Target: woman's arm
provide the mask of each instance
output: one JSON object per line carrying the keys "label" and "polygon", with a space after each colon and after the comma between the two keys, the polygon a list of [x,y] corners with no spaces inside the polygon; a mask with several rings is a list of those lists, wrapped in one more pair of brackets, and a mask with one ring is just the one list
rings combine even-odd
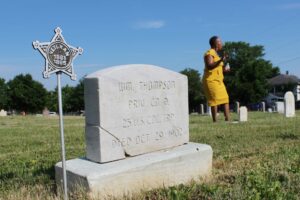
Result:
{"label": "woman's arm", "polygon": [[223,62],[223,56],[219,61],[215,62],[213,61],[213,57],[210,55],[206,55],[204,59],[206,67],[210,70],[214,69],[215,68],[222,62]]}

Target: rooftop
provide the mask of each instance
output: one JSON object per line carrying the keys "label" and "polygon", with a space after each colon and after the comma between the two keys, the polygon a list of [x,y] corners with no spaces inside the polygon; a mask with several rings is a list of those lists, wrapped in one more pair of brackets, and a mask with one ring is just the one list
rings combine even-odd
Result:
{"label": "rooftop", "polygon": [[281,85],[292,84],[296,84],[300,82],[300,80],[297,76],[293,75],[289,75],[288,73],[286,74],[281,74],[272,78],[268,80],[268,83],[272,86]]}

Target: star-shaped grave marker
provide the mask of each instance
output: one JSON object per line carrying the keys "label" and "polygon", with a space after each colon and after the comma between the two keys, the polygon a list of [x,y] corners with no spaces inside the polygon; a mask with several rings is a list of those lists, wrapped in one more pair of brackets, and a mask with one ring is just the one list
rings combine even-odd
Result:
{"label": "star-shaped grave marker", "polygon": [[43,77],[45,78],[49,78],[51,74],[59,72],[62,72],[69,76],[72,80],[76,80],[76,76],[74,72],[73,65],[73,61],[77,56],[82,54],[83,53],[83,49],[79,47],[77,48],[71,46],[66,43],[64,38],[62,34],[61,33],[62,31],[58,26],[55,30],[55,34],[51,41],[52,42],[44,42],[40,43],[39,41],[34,41],[33,44],[34,49],[38,49],[39,51],[44,57],[46,61],[45,71],[43,73]]}

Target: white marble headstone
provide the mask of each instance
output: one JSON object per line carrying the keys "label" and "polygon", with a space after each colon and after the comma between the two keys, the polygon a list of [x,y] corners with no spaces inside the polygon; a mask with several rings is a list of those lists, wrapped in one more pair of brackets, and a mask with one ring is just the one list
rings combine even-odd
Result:
{"label": "white marble headstone", "polygon": [[284,111],[285,117],[294,117],[295,115],[295,99],[293,93],[289,91],[290,92],[286,92],[284,96]]}
{"label": "white marble headstone", "polygon": [[296,101],[300,101],[300,85],[299,83],[296,87]]}
{"label": "white marble headstone", "polygon": [[265,110],[265,102],[261,102],[262,109],[261,107],[262,112],[265,112],[266,108]]}
{"label": "white marble headstone", "polygon": [[239,114],[240,104],[237,100],[235,103],[235,105],[236,113]]}
{"label": "white marble headstone", "polygon": [[136,64],[134,65],[123,65],[101,70],[86,76],[84,81],[85,99],[87,158],[93,161],[102,163],[125,158],[127,156],[133,156],[181,145],[189,141],[188,112],[188,90],[187,77],[181,74],[159,67],[151,65]]}
{"label": "white marble headstone", "polygon": [[206,114],[210,116],[212,115],[211,108],[208,104],[207,102],[206,107]]}
{"label": "white marble headstone", "polygon": [[204,105],[202,104],[200,104],[200,114],[203,115],[204,113]]}
{"label": "white marble headstone", "polygon": [[248,120],[248,114],[247,107],[243,106],[242,105],[239,109],[239,120],[240,122],[244,122]]}
{"label": "white marble headstone", "polygon": [[276,107],[276,111],[281,114],[284,114],[285,110],[284,106],[284,102],[283,102],[277,101],[279,102],[275,102]]}
{"label": "white marble headstone", "polygon": [[7,116],[7,111],[3,110],[4,109],[1,109],[0,114],[0,116]]}
{"label": "white marble headstone", "polygon": [[44,108],[44,110],[42,112],[43,116],[49,116],[50,112],[48,109],[49,108]]}

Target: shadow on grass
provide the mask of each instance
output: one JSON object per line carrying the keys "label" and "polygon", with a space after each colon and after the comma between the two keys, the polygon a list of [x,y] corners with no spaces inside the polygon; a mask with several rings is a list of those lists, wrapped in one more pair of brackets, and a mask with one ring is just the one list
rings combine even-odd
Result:
{"label": "shadow on grass", "polygon": [[36,177],[37,181],[40,183],[46,184],[52,192],[57,193],[57,189],[55,181],[55,169],[54,164],[53,166],[45,167],[46,166],[41,166],[32,172],[33,177]]}
{"label": "shadow on grass", "polygon": [[11,179],[18,176],[17,175],[17,174],[12,172],[9,172],[5,173],[1,173],[0,176],[0,180],[4,180]]}
{"label": "shadow on grass", "polygon": [[298,136],[293,133],[282,133],[277,136],[277,137],[284,140],[290,139],[291,140],[295,140],[299,139],[299,136]]}

